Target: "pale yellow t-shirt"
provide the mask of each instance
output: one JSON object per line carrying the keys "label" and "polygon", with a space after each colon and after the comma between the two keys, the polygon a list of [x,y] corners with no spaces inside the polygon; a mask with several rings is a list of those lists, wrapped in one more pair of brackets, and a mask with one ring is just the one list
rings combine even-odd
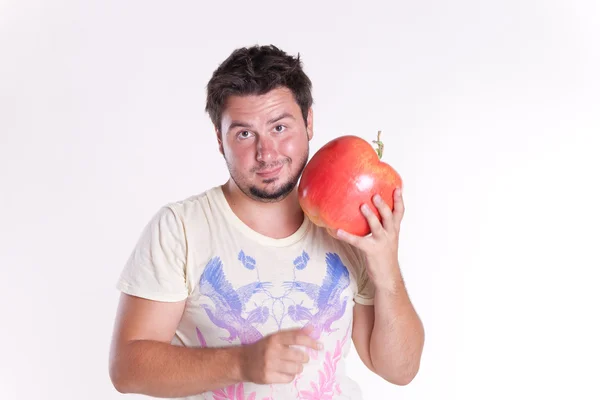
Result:
{"label": "pale yellow t-shirt", "polygon": [[260,234],[248,227],[234,214],[223,194],[221,187],[217,186],[184,200],[167,204],[157,212],[143,231],[118,281],[118,290],[135,296],[163,302],[186,301],[185,311],[172,341],[175,345],[190,347],[209,347],[250,344],[276,331],[310,325],[314,328],[314,336],[325,344],[322,352],[310,351],[311,359],[302,373],[290,384],[258,385],[246,382],[188,398],[193,399],[277,399],[361,399],[361,390],[345,373],[345,359],[350,348],[354,302],[372,306],[374,289],[366,274],[364,257],[358,249],[333,238],[322,228],[315,225],[307,218],[295,233],[283,239],[274,239]]}

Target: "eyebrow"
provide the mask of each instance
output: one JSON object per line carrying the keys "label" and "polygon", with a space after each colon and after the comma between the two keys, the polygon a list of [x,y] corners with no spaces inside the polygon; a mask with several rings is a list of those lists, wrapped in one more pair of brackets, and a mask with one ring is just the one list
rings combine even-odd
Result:
{"label": "eyebrow", "polygon": [[233,120],[228,129],[228,132],[236,128],[242,127],[243,128],[251,128],[251,125],[240,121],[237,121]]}
{"label": "eyebrow", "polygon": [[285,112],[279,116],[272,119],[267,122],[267,124],[271,124],[276,122],[282,119],[286,118],[290,118],[293,120],[295,120],[294,116],[292,114]]}
{"label": "eyebrow", "polygon": [[[237,121],[233,120],[228,129],[228,132],[236,128],[252,128],[252,125],[241,121]],[[293,120],[295,120],[294,116],[288,112],[284,112],[284,113],[278,116],[267,121],[267,124],[272,124],[281,120],[285,118],[290,118]]]}

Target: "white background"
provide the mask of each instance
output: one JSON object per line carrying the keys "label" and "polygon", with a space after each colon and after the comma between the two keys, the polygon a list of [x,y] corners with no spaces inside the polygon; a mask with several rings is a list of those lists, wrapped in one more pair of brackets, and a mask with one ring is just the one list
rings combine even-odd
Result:
{"label": "white background", "polygon": [[300,53],[315,89],[315,134],[310,154],[336,136],[353,133],[371,141],[381,128],[386,146],[384,157],[404,177],[406,212],[401,235],[400,259],[410,294],[426,328],[426,344],[418,377],[407,387],[394,387],[367,371],[353,352],[349,372],[362,386],[366,399],[599,399],[600,349],[598,270],[600,266],[599,190],[600,156],[600,6],[598,1],[338,1],[334,2],[232,1],[0,1],[0,267],[0,399],[135,399],[115,392],[108,377],[108,350],[117,300],[116,280],[144,225],[160,206],[222,183],[229,176],[204,109],[205,86],[213,70],[235,47],[272,43],[293,54]]}

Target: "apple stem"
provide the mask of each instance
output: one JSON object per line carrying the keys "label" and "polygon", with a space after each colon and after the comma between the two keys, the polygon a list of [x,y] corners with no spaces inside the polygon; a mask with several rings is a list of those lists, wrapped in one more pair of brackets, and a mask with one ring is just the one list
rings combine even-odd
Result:
{"label": "apple stem", "polygon": [[381,132],[382,131],[378,131],[377,140],[373,140],[372,142],[376,144],[377,144],[377,148],[375,149],[378,155],[379,159],[381,159],[383,155],[384,145],[382,141],[380,140]]}

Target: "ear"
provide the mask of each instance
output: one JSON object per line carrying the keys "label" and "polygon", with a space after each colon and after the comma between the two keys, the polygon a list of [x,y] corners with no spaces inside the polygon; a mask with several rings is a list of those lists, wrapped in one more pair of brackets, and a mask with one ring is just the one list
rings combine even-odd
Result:
{"label": "ear", "polygon": [[222,155],[224,155],[223,144],[222,139],[222,135],[219,129],[215,126],[215,132],[216,134],[219,147],[219,150]]}
{"label": "ear", "polygon": [[307,132],[309,141],[312,139],[313,135],[313,111],[312,107],[310,108],[309,108],[307,116]]}

